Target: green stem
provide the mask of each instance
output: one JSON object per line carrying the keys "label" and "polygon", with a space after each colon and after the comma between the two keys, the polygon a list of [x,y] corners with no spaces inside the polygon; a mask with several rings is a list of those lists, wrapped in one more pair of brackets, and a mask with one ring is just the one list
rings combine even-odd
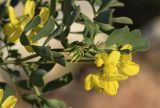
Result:
{"label": "green stem", "polygon": [[11,1],[12,0],[7,0],[6,5],[7,6],[9,6]]}
{"label": "green stem", "polygon": [[38,57],[40,55],[34,54],[23,58],[17,61],[22,62]]}
{"label": "green stem", "polygon": [[40,92],[38,87],[37,86],[33,86],[35,92],[37,96],[41,96],[41,92]]}

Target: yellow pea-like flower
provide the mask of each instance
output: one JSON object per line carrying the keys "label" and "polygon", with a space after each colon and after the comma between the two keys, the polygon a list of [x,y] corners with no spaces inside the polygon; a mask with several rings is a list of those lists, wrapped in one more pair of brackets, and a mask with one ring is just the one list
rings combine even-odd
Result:
{"label": "yellow pea-like flower", "polygon": [[[24,6],[23,13],[23,15],[18,17],[16,15],[13,7],[12,6],[8,6],[8,8],[9,18],[10,22],[4,25],[3,29],[3,33],[7,36],[7,40],[8,42],[17,43],[15,42],[19,41],[19,37],[20,37],[25,27],[34,16],[35,14],[35,10],[36,4],[34,0],[27,0]],[[39,15],[41,19],[41,23],[35,28],[29,31],[27,34],[28,39],[31,45],[35,44],[37,43],[32,43],[32,39],[34,35],[36,35],[37,32],[42,29],[42,28],[48,20],[48,19],[50,15],[50,13],[49,8],[45,7],[42,7],[41,11],[40,11]],[[25,46],[26,50],[29,52],[33,52],[33,49],[29,46]]]}
{"label": "yellow pea-like flower", "polygon": [[16,104],[17,100],[17,98],[16,97],[12,95],[10,96],[5,100],[4,101],[3,103],[2,100],[4,92],[3,89],[0,89],[0,96],[1,108],[14,108]]}
{"label": "yellow pea-like flower", "polygon": [[[85,86],[86,91],[88,91],[94,88],[98,94],[99,93],[104,92],[111,96],[116,95],[119,87],[119,85],[118,81],[123,80],[129,79],[127,78],[131,76],[137,75],[140,69],[139,65],[133,62],[132,61],[132,57],[131,50],[132,52],[132,47],[130,44],[126,44],[119,49],[116,45],[111,46],[109,50],[111,50],[111,52],[107,53],[100,53],[96,54],[95,59],[95,63],[97,66],[98,67],[102,67],[103,65],[103,72],[92,73],[87,76],[85,80],[84,86]],[[127,50],[131,51],[127,54],[124,53],[121,53],[122,50]]]}

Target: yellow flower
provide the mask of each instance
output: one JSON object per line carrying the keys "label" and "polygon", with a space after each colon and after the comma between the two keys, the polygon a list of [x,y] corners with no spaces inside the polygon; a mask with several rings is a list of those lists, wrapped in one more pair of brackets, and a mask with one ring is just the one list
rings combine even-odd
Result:
{"label": "yellow flower", "polygon": [[85,90],[88,91],[94,88],[95,88],[97,92],[102,93],[100,92],[105,92],[110,95],[116,95],[117,91],[119,86],[118,81],[110,81],[106,79],[103,78],[103,73],[97,72],[98,73],[93,73],[88,75],[85,80],[84,87],[85,85]]}
{"label": "yellow flower", "polygon": [[[111,52],[107,53],[100,53],[96,54],[95,59],[95,63],[97,66],[98,67],[102,67],[103,64],[103,72],[92,73],[88,75],[85,79],[85,84],[84,82],[85,90],[88,91],[94,88],[99,93],[104,92],[108,94],[109,95],[116,95],[119,87],[119,85],[118,81],[122,80],[126,80],[129,76],[133,76],[137,74],[139,71],[139,65],[133,62],[132,61],[132,54],[131,56],[132,46],[129,44],[125,44],[127,45],[121,46],[123,47],[119,49],[116,45],[114,45],[110,47]],[[124,50],[129,50],[129,52],[125,54],[123,51]],[[120,52],[122,51],[123,53]]]}
{"label": "yellow flower", "polygon": [[1,107],[4,108],[14,108],[16,104],[17,100],[17,98],[16,97],[12,95],[7,98],[3,103],[2,100],[4,92],[3,89],[0,89],[0,97]]}
{"label": "yellow flower", "polygon": [[[9,42],[10,42],[14,43],[18,41],[20,36],[23,31],[23,30],[25,27],[34,16],[35,14],[35,1],[31,0],[27,0],[24,7],[23,14],[22,16],[18,17],[16,15],[13,7],[12,6],[8,6],[8,10],[10,22],[5,25],[4,25],[3,29],[3,33],[7,36]],[[30,42],[31,45],[32,43],[32,37],[44,26],[47,21],[49,17],[50,13],[49,9],[46,7],[42,7],[41,11],[40,11],[39,15],[41,19],[41,23],[35,28],[33,30],[29,31],[30,33],[28,34],[28,38]],[[29,52],[32,51],[31,47],[27,46],[26,47],[26,48]]]}
{"label": "yellow flower", "polygon": [[35,2],[30,0],[27,0],[25,4],[24,9],[23,16],[19,17],[16,16],[14,9],[12,6],[8,6],[8,10],[10,22],[5,25],[4,25],[3,29],[3,33],[7,36],[9,42],[11,42],[15,43],[19,38],[24,28],[33,17],[35,12]]}

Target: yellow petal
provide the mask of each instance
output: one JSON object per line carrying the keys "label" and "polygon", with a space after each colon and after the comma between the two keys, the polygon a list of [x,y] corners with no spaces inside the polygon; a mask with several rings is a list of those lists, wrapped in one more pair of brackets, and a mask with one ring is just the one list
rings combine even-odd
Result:
{"label": "yellow petal", "polygon": [[0,102],[1,102],[3,97],[4,91],[3,89],[0,89]]}
{"label": "yellow petal", "polygon": [[104,73],[115,74],[113,73],[117,72],[117,66],[113,64],[107,64],[109,65],[105,65],[105,67],[103,69]]}
{"label": "yellow petal", "polygon": [[14,108],[16,104],[17,100],[18,99],[14,96],[10,96],[3,102],[2,107],[3,108]]}
{"label": "yellow petal", "polygon": [[8,6],[8,10],[10,22],[13,24],[16,24],[18,21],[16,17],[16,15],[13,7],[12,6]]}
{"label": "yellow petal", "polygon": [[115,64],[114,65],[118,64],[120,57],[120,52],[118,51],[112,51],[109,55],[103,58],[103,59],[105,65],[111,64]]}
{"label": "yellow petal", "polygon": [[22,32],[21,28],[17,28],[17,29],[14,34],[10,37],[9,37],[8,41],[14,43],[18,41],[20,36]]}
{"label": "yellow petal", "polygon": [[3,33],[7,36],[9,37],[10,36],[15,32],[16,28],[10,23],[6,24],[5,24],[3,28]]}
{"label": "yellow petal", "polygon": [[116,71],[111,73],[112,72],[108,73],[110,72],[105,72],[102,74],[100,79],[110,81],[114,81],[125,80],[129,77],[126,75],[122,74],[121,75],[118,71],[116,67]]}
{"label": "yellow petal", "polygon": [[32,18],[34,16],[35,12],[35,1],[27,0],[24,7],[24,11],[23,14]]}
{"label": "yellow petal", "polygon": [[140,69],[138,68],[140,68],[139,65],[133,62],[128,62],[121,64],[119,68],[119,69],[121,73],[129,76],[133,76],[137,74],[138,73]]}
{"label": "yellow petal", "polygon": [[127,49],[131,51],[132,49],[132,45],[128,44],[124,45],[120,50],[126,50]]}
{"label": "yellow petal", "polygon": [[43,7],[40,12],[39,15],[41,19],[42,24],[45,24],[48,20],[50,13],[49,9],[47,7]]}
{"label": "yellow petal", "polygon": [[101,67],[102,66],[104,62],[102,58],[101,59],[101,54],[96,54],[95,65],[96,63],[97,67]]}
{"label": "yellow petal", "polygon": [[84,87],[85,85],[85,90],[88,91],[95,87],[99,87],[100,86],[99,82],[99,78],[101,73],[100,72],[96,72],[98,73],[90,74],[85,78]]}
{"label": "yellow petal", "polygon": [[132,54],[121,54],[120,61],[121,62],[127,62],[132,60]]}
{"label": "yellow petal", "polygon": [[118,81],[105,81],[101,83],[104,88],[104,92],[108,93],[107,94],[112,96],[117,94],[117,91],[119,87],[119,85]]}

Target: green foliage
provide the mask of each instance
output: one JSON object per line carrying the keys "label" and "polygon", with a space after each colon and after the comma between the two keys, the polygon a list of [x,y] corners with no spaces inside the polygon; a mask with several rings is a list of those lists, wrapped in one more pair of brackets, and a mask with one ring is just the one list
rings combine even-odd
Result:
{"label": "green foliage", "polygon": [[31,90],[32,86],[30,82],[28,81],[30,80],[21,80],[17,82],[17,85],[23,89],[27,90]]}
{"label": "green foliage", "polygon": [[69,73],[67,74],[62,77],[52,81],[46,84],[44,88],[42,89],[43,93],[55,90],[67,84],[72,81],[73,78],[71,73]]}
{"label": "green foliage", "polygon": [[114,44],[121,45],[127,44],[131,44],[133,47],[133,51],[141,51],[145,50],[149,48],[149,42],[147,38],[143,38],[142,39],[141,34],[139,30],[136,30],[130,31],[128,27],[125,27],[121,29],[118,29],[112,32],[109,37],[107,41],[106,42],[106,46],[108,47]]}
{"label": "green foliage", "polygon": [[44,108],[66,108],[66,106],[64,102],[59,100],[53,99],[43,99],[44,103]]}
{"label": "green foliage", "polygon": [[38,70],[33,71],[30,76],[30,82],[34,85],[38,87],[43,87],[44,85],[43,77],[47,72],[45,70],[41,69],[36,69]]}
{"label": "green foliage", "polygon": [[54,17],[52,16],[51,15],[48,21],[40,31],[33,37],[32,41],[35,42],[42,38],[51,34],[54,32],[55,23],[54,22]]}

